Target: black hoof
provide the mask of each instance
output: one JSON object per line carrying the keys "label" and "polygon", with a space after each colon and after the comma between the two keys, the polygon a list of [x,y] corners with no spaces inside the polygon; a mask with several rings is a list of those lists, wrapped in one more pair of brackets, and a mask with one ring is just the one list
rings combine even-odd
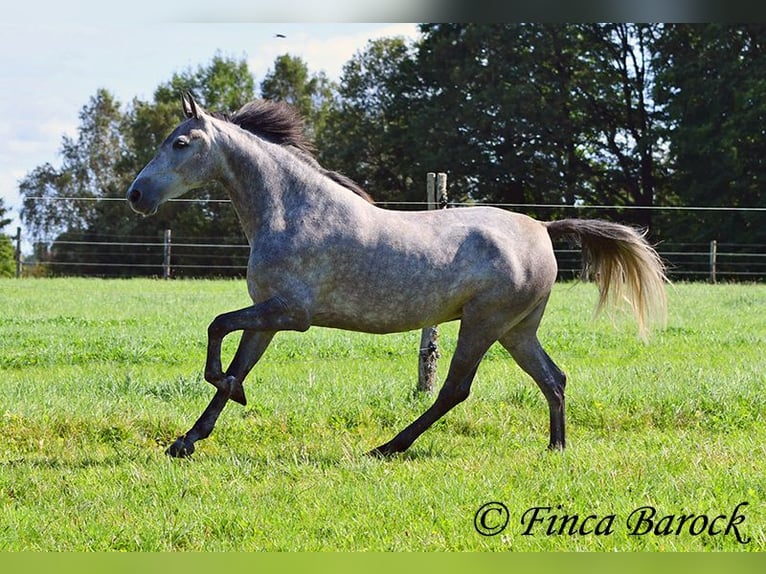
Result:
{"label": "black hoof", "polygon": [[379,459],[388,459],[392,457],[396,452],[391,449],[387,444],[378,447],[366,453],[366,456],[368,456]]}
{"label": "black hoof", "polygon": [[233,377],[231,377],[230,386],[231,390],[231,394],[229,398],[231,400],[238,403],[243,406],[246,406],[247,401],[242,383],[240,381],[236,381]]}
{"label": "black hoof", "polygon": [[184,437],[180,437],[165,451],[167,455],[176,458],[184,458],[190,456],[194,451],[194,447],[193,443],[186,444]]}

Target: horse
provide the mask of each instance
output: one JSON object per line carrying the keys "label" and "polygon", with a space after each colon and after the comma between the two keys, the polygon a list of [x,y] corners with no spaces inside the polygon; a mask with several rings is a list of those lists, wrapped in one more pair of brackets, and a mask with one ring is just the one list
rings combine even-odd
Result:
{"label": "horse", "polygon": [[[368,194],[346,176],[322,167],[314,156],[301,116],[287,104],[265,100],[253,100],[231,115],[206,111],[189,92],[182,94],[183,119],[129,186],[125,197],[133,211],[145,216],[154,214],[162,203],[217,181],[228,192],[250,247],[246,279],[252,306],[218,315],[208,326],[204,379],[216,388],[215,395],[190,430],[170,445],[166,452],[175,458],[192,455],[196,442],[209,436],[228,400],[246,405],[243,383],[278,331],[302,331],[317,326],[380,334],[404,332],[459,319],[458,338],[445,380],[431,406],[390,440],[367,453],[381,458],[405,451],[427,429],[468,396],[480,362],[492,344],[499,342],[540,388],[549,406],[549,449],[565,449],[565,375],[539,343],[537,331],[558,272],[552,241],[565,236],[581,244],[585,267],[600,289],[597,310],[627,302],[644,337],[651,322],[666,316],[665,276],[663,262],[641,231],[622,224],[596,219],[567,219],[545,222],[495,207],[481,206],[429,211],[390,210],[375,205]],[[228,369],[222,368],[221,349],[223,338],[235,331],[243,332]],[[437,295],[428,287],[442,285]]]}

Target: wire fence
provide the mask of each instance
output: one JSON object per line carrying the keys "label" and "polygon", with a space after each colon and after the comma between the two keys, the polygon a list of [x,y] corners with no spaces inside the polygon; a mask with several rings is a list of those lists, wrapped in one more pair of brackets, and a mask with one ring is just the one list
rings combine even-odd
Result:
{"label": "wire fence", "polygon": [[[21,253],[21,231],[19,227],[15,236],[16,276],[40,274],[68,275],[186,277],[206,276],[237,277],[246,274],[249,248],[244,239],[228,237],[174,237],[169,229],[161,236],[115,236],[68,233],[64,236],[47,238],[39,242],[43,247],[34,246],[35,253],[46,252],[48,256],[37,261],[24,262]],[[668,241],[655,247],[666,264],[670,279],[697,281],[766,281],[766,244],[711,241],[707,243],[676,243]],[[517,210],[543,209],[574,210],[627,210],[636,209],[671,212],[766,212],[766,208],[653,206],[577,205],[492,203],[484,205]],[[561,279],[579,278],[581,271],[581,251],[568,245],[557,245],[555,249]],[[428,202],[379,202],[383,208],[426,208]],[[190,203],[230,203],[228,199],[184,199],[171,201]],[[44,198],[50,200],[125,201],[121,198]],[[447,207],[462,207],[470,204],[450,202]]]}
{"label": "wire fence", "polygon": [[[202,242],[181,238],[174,241],[168,229],[163,240],[148,241],[143,238],[127,238],[123,241],[84,239],[53,240],[51,247],[58,255],[44,262],[47,271],[57,275],[142,276],[175,277],[222,276],[245,276],[250,248],[246,243],[217,242],[211,239]],[[711,242],[707,243],[663,243],[656,248],[664,261],[670,278],[700,281],[766,281],[766,245]],[[561,278],[572,279],[579,277],[581,270],[581,253],[579,249],[564,246],[555,248]],[[23,273],[23,265],[17,265],[18,276]],[[29,274],[33,274],[33,264],[26,266]]]}
{"label": "wire fence", "polygon": [[[652,206],[630,205],[596,205],[580,203],[566,204],[470,202],[444,201],[447,207],[468,207],[480,205],[509,209],[528,209],[589,210],[630,211],[694,212],[766,212],[766,207],[698,206]],[[121,197],[69,197],[27,196],[24,200],[60,202],[119,202],[124,203],[125,199]],[[430,205],[428,201],[395,201],[376,201],[376,205],[387,208],[420,208],[425,209]],[[231,204],[231,199],[197,198],[176,198],[168,200],[168,203],[210,204]]]}

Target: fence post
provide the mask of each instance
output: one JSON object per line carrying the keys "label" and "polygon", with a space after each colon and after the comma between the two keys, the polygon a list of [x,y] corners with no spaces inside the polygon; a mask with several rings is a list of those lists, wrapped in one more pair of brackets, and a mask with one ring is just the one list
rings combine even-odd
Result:
{"label": "fence post", "polygon": [[163,269],[163,278],[168,280],[171,276],[171,230],[166,228],[164,235],[164,246]]}
{"label": "fence post", "polygon": [[716,273],[717,251],[717,241],[713,239],[710,243],[709,261],[710,271],[710,282],[715,284],[717,281]]}
{"label": "fence post", "polygon": [[448,203],[447,188],[447,177],[446,173],[438,173],[436,177],[436,188],[433,202],[433,206],[428,209],[446,208]]}
{"label": "fence post", "polygon": [[15,242],[15,250],[14,254],[15,262],[15,274],[16,278],[20,278],[22,274],[22,268],[21,243],[21,227],[17,227],[16,231]]}
{"label": "fence post", "polygon": [[[438,326],[431,326],[422,329],[419,351],[419,362],[417,391],[429,393],[433,391],[436,375],[437,361],[439,357],[438,346]],[[427,198],[427,210],[433,210],[447,205],[446,185],[446,174],[429,172],[427,176],[426,194]]]}

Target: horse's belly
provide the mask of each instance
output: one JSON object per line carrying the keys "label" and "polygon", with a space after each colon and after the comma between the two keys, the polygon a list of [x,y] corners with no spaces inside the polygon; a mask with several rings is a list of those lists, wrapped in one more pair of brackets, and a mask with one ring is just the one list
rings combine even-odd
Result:
{"label": "horse's belly", "polygon": [[312,325],[364,332],[382,334],[408,331],[460,318],[460,309],[452,305],[443,305],[437,309],[418,301],[412,301],[417,297],[411,297],[405,302],[406,297],[393,295],[379,298],[364,305],[358,305],[348,299],[341,305],[335,305],[318,309],[313,317]]}

